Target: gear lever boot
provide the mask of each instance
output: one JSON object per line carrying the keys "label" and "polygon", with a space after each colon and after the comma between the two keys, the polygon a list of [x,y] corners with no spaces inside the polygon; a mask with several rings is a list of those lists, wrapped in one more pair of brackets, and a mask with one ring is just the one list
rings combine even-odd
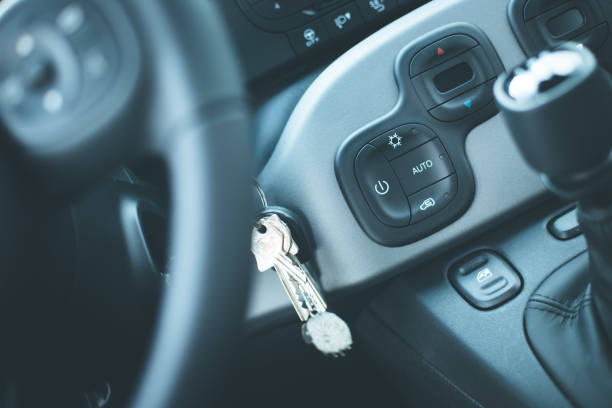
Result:
{"label": "gear lever boot", "polygon": [[543,53],[504,75],[496,82],[494,92],[499,107],[517,145],[527,162],[538,172],[549,189],[562,198],[578,202],[578,217],[588,245],[588,255],[578,256],[552,273],[540,286],[532,296],[525,311],[525,330],[532,349],[550,375],[576,406],[609,407],[612,400],[612,260],[612,79],[608,73],[599,67],[595,58],[587,49],[575,44],[567,44],[557,50]]}

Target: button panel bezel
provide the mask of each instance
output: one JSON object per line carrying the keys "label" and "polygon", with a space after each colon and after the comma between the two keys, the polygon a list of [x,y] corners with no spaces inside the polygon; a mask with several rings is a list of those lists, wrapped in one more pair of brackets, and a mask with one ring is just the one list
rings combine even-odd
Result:
{"label": "button panel bezel", "polygon": [[[352,211],[362,228],[371,239],[384,246],[399,246],[411,243],[430,235],[459,218],[469,207],[474,197],[475,185],[473,173],[465,152],[465,138],[471,129],[493,116],[498,110],[492,101],[467,116],[453,122],[442,122],[432,117],[420,100],[410,79],[410,64],[413,57],[425,47],[453,34],[463,34],[474,38],[481,46],[498,76],[504,69],[502,63],[490,42],[483,32],[475,26],[465,23],[454,23],[429,33],[405,46],[398,55],[395,62],[394,73],[399,90],[398,102],[390,112],[353,133],[339,148],[336,155],[335,164],[336,175],[342,191]],[[392,227],[379,221],[368,205],[360,189],[354,166],[356,156],[362,148],[376,138],[391,130],[406,124],[420,124],[429,128],[439,137],[455,168],[458,183],[456,196],[445,209],[416,224],[399,227]]]}

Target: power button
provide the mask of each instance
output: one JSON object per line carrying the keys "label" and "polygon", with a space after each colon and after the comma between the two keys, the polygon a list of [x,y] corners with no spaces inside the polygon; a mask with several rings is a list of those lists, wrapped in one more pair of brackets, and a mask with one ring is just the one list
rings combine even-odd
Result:
{"label": "power button", "polygon": [[383,196],[381,195],[386,195],[390,190],[390,188],[389,183],[385,180],[381,180],[379,179],[375,185],[374,189],[377,194]]}
{"label": "power button", "polygon": [[367,145],[358,153],[355,163],[355,172],[364,196],[369,206],[380,221],[390,226],[405,226],[410,223],[411,213],[409,203],[404,193],[398,178],[389,163],[381,152],[371,145]]}

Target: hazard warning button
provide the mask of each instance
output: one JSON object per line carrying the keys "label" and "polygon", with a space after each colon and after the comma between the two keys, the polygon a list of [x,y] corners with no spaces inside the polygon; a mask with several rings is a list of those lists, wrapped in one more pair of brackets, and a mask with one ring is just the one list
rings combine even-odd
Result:
{"label": "hazard warning button", "polygon": [[430,69],[457,56],[479,45],[477,41],[468,35],[460,34],[455,34],[446,37],[427,46],[415,54],[410,64],[410,77],[413,77]]}

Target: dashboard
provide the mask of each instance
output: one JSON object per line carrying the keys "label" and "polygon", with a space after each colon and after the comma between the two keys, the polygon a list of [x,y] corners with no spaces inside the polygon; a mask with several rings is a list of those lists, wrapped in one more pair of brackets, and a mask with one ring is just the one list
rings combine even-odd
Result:
{"label": "dashboard", "polygon": [[[604,68],[612,69],[612,2],[603,0],[213,0],[206,6],[218,5],[224,19],[208,12],[209,26],[194,20],[192,27],[206,28],[218,23],[234,40],[248,88],[253,115],[252,130],[259,198],[262,203],[258,216],[275,212],[287,223],[297,244],[287,251],[308,267],[332,311],[348,321],[356,343],[354,355],[366,354],[393,378],[385,379],[407,397],[470,406],[571,406],[571,402],[538,358],[525,327],[525,309],[544,280],[561,266],[586,257],[587,244],[573,207],[548,192],[540,176],[525,162],[493,98],[493,85],[504,72],[544,50],[573,40],[592,50]],[[167,252],[167,211],[173,207],[171,183],[184,177],[168,178],[163,164],[155,160],[134,162],[76,205],[60,222],[77,226],[60,231],[50,248],[74,240],[80,268],[73,304],[84,304],[110,290],[125,319],[104,329],[126,340],[129,329],[148,339],[151,321],[141,320],[138,328],[128,311],[142,312],[130,290],[117,291],[115,287],[132,288],[152,300],[145,308],[156,308],[159,291],[167,282],[171,289],[177,249],[201,246],[178,245]],[[283,349],[303,360],[293,307],[273,271],[257,272],[253,263],[246,323],[247,342],[266,344],[253,354],[269,363],[272,354],[286,366]],[[202,104],[199,98],[219,84],[239,86],[238,75],[225,82],[203,74],[209,61],[200,37],[217,45],[213,57],[222,59],[232,47],[219,47],[221,38],[187,31],[176,41],[151,18],[146,30],[155,33],[154,48],[173,50],[179,43],[187,46],[181,52],[204,65],[184,72],[171,64],[159,100],[170,101],[168,111],[183,119],[185,95],[195,96],[194,109],[218,121],[225,103]],[[118,48],[141,63],[128,34],[95,46],[110,63],[95,76],[99,64],[91,63],[87,33],[77,35],[86,15],[94,29],[105,31],[113,18],[69,5],[50,22],[77,46],[77,58],[72,62],[58,54],[57,60],[86,68],[85,100],[65,99],[72,104],[86,106],[105,86],[124,95],[128,82],[115,75]],[[209,163],[226,163],[239,150],[251,147],[221,120],[213,133],[221,135]],[[240,213],[247,225],[249,214],[244,211],[248,197],[236,198],[236,180],[216,178],[224,188],[195,198],[225,197],[236,207],[226,213]],[[41,51],[51,38],[42,30],[7,43],[6,53]],[[107,316],[119,310],[102,303],[78,310],[85,323],[73,328],[98,339],[98,325],[87,314]],[[61,110],[56,98],[30,104],[47,116]],[[193,84],[177,92],[175,79],[184,74],[193,75]],[[29,129],[36,114],[21,115],[7,118]],[[8,81],[0,85],[0,103],[15,96]],[[241,172],[237,164],[219,173],[249,175],[246,159]],[[183,163],[187,153],[204,157],[184,143],[177,162]],[[69,98],[74,74],[59,81]],[[32,74],[32,85],[49,78],[44,69]],[[197,181],[207,168],[184,166]],[[171,15],[175,6],[160,2],[159,16]],[[218,211],[211,211],[222,231],[229,229]],[[223,275],[233,289],[248,282]],[[61,274],[62,282],[72,282],[72,264]],[[101,219],[120,220],[100,231]],[[204,206],[194,204],[193,195],[188,205],[199,215]],[[163,117],[160,105],[153,108],[151,118]],[[173,16],[180,25],[194,13]],[[293,340],[274,334],[290,328]],[[83,118],[66,122],[83,129]],[[292,297],[297,310],[306,297]],[[236,322],[240,324],[244,309],[237,307]],[[140,135],[164,128],[153,124]],[[53,133],[41,143],[56,144]],[[194,267],[194,274],[217,268]],[[196,217],[187,215],[185,225],[191,226]],[[117,139],[126,134],[122,129],[112,133]],[[32,37],[43,45],[32,48]],[[32,141],[41,133],[31,129]],[[133,377],[123,368],[121,376]]]}
{"label": "dashboard", "polygon": [[[559,44],[568,39],[586,39],[604,62],[610,59],[608,23],[609,8],[600,11],[601,3],[583,2],[543,1],[441,0],[430,2],[382,27],[324,67],[294,108],[271,156],[257,177],[272,205],[283,206],[301,215],[308,223],[314,244],[311,262],[320,273],[320,282],[327,293],[347,293],[376,284],[417,266],[502,223],[549,197],[537,175],[528,167],[517,150],[492,101],[489,84],[503,69],[519,64],[530,52],[528,38]],[[287,33],[270,33],[255,25],[235,2],[227,7],[239,13],[244,22],[234,34],[255,30],[272,41],[266,50],[288,58],[270,58],[264,68],[262,54],[244,64],[251,78],[257,78],[258,89],[281,89],[279,78],[266,79],[266,75],[286,64],[298,64],[290,71],[294,78],[314,69],[343,49],[312,51],[312,66],[293,50]],[[253,321],[291,310],[273,274],[256,274],[249,314]],[[522,25],[538,27],[537,35],[516,35],[512,17],[516,7],[536,14]],[[554,25],[550,32],[548,21],[569,12],[566,32]],[[405,133],[418,134],[418,142],[394,147]],[[241,42],[237,35],[240,47],[248,48],[253,38]],[[603,27],[607,30],[603,41],[598,31]],[[575,21],[575,8],[584,19]],[[352,41],[364,38],[356,34]]]}
{"label": "dashboard", "polygon": [[[553,48],[571,39],[595,51],[602,65],[610,69],[612,4],[604,1],[539,0],[434,0],[392,21],[367,37],[355,36],[348,46],[310,52],[311,57],[292,55],[294,76],[319,68],[287,119],[276,146],[257,177],[271,205],[285,207],[307,221],[312,247],[307,262],[316,273],[331,304],[365,292],[367,306],[355,325],[365,347],[391,371],[397,387],[419,395],[422,389],[409,389],[411,381],[428,388],[429,382],[420,378],[434,367],[444,374],[437,384],[440,390],[452,383],[485,406],[571,406],[533,354],[523,331],[523,312],[530,295],[553,269],[586,251],[584,237],[554,238],[549,227],[571,211],[552,198],[537,174],[525,162],[492,100],[490,85],[499,74],[546,48]],[[294,319],[292,310],[273,273],[255,273],[248,313],[250,331],[256,332],[274,323]],[[284,82],[263,76],[258,81],[261,90]],[[493,273],[495,285],[482,290]],[[428,392],[438,396],[438,387]]]}
{"label": "dashboard", "polygon": [[392,21],[423,4],[426,0],[284,0],[277,1],[267,0],[232,0],[221,3],[232,34],[243,57],[243,70],[249,81],[260,92],[272,83],[287,83],[292,79],[311,70],[317,66],[325,65],[360,40]]}

